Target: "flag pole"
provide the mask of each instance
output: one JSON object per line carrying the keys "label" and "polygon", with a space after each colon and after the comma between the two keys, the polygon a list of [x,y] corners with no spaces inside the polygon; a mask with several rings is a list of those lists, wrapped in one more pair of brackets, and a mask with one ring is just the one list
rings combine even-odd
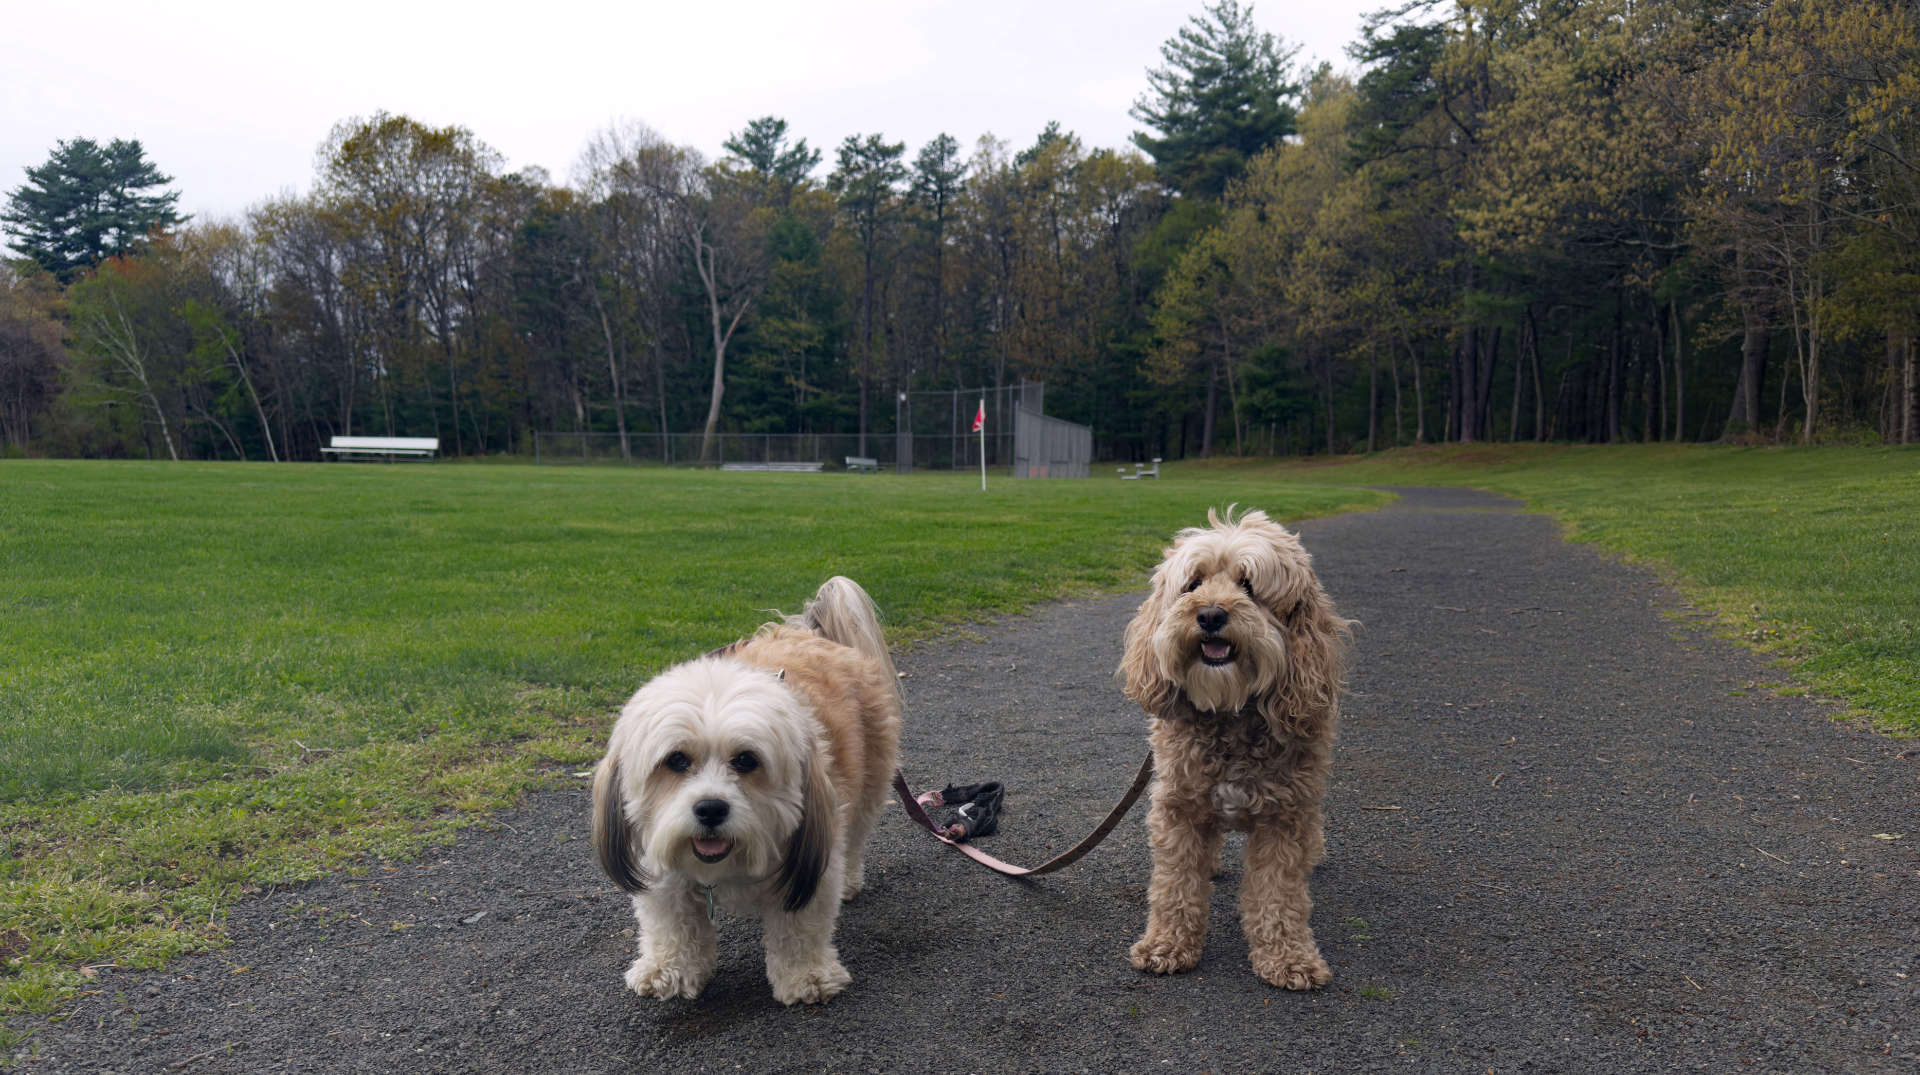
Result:
{"label": "flag pole", "polygon": [[979,431],[980,441],[981,486],[983,494],[986,490],[985,442],[984,423],[984,396],[980,402],[978,411],[979,419],[976,423],[976,427]]}

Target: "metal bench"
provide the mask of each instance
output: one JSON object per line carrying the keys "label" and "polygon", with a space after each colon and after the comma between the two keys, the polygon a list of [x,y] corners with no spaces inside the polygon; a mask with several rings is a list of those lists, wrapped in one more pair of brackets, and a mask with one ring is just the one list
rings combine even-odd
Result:
{"label": "metal bench", "polygon": [[847,469],[862,473],[877,473],[879,468],[877,460],[873,458],[850,456],[846,456],[845,461]]}
{"label": "metal bench", "polygon": [[1126,473],[1126,467],[1115,468],[1123,480],[1135,480],[1145,477],[1157,479],[1159,475],[1159,466],[1162,461],[1161,457],[1153,457],[1150,468],[1147,464],[1134,464],[1135,472],[1131,474]]}
{"label": "metal bench", "polygon": [[824,466],[822,462],[761,462],[755,463],[742,462],[738,463],[723,463],[719,469],[726,471],[796,472],[821,472]]}
{"label": "metal bench", "polygon": [[323,453],[346,459],[379,456],[389,458],[433,458],[438,451],[438,438],[351,436],[332,436],[329,445],[320,449]]}

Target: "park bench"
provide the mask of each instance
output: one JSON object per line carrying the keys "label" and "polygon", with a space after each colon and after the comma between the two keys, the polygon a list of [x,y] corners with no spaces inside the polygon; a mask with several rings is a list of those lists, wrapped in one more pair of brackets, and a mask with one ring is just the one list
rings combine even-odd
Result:
{"label": "park bench", "polygon": [[329,446],[320,448],[321,452],[345,459],[378,456],[389,458],[432,458],[438,450],[438,438],[353,436],[336,436],[331,437]]}
{"label": "park bench", "polygon": [[736,463],[723,463],[719,469],[726,471],[796,472],[820,472],[825,464],[818,462],[738,462]]}
{"label": "park bench", "polygon": [[1134,464],[1135,472],[1131,474],[1126,473],[1126,467],[1115,468],[1123,480],[1135,480],[1145,477],[1158,478],[1159,466],[1162,461],[1161,457],[1153,457],[1150,468],[1148,464],[1138,463]]}
{"label": "park bench", "polygon": [[862,473],[877,473],[879,468],[878,461],[874,458],[847,456],[845,462],[847,469]]}

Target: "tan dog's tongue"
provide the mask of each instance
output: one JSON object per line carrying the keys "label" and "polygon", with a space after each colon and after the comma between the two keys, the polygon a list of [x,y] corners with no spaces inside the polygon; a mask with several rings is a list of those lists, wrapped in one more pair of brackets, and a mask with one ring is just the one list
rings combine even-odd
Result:
{"label": "tan dog's tongue", "polygon": [[700,837],[693,840],[694,849],[700,854],[709,856],[721,854],[729,848],[730,844],[726,839],[711,837]]}
{"label": "tan dog's tongue", "polygon": [[1231,647],[1229,643],[1217,641],[1206,641],[1202,643],[1202,652],[1207,658],[1216,660],[1226,658],[1231,653]]}

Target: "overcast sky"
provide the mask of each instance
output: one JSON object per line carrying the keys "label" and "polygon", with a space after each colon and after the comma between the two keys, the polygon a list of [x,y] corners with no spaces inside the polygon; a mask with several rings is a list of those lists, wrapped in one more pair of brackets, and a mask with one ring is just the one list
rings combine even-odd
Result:
{"label": "overcast sky", "polygon": [[[637,120],[710,156],[752,117],[776,114],[823,153],[823,175],[844,136],[877,132],[914,150],[941,131],[955,135],[968,150],[984,132],[1024,146],[1052,119],[1094,147],[1122,147],[1138,125],[1127,116],[1163,43],[1202,8],[1199,0],[970,0],[859,0],[515,3],[337,0],[321,5],[133,0],[96,0],[88,4],[13,4],[0,39],[0,192],[16,190],[61,138],[137,138],[182,195],[181,208],[202,218],[234,215],[275,194],[310,190],[317,150],[338,121],[384,110],[436,126],[463,125],[505,156],[512,170],[536,164],[564,182],[590,136],[617,121]],[[1343,69],[1363,13],[1384,6],[1384,0],[1257,0],[1254,13],[1260,25]]]}

